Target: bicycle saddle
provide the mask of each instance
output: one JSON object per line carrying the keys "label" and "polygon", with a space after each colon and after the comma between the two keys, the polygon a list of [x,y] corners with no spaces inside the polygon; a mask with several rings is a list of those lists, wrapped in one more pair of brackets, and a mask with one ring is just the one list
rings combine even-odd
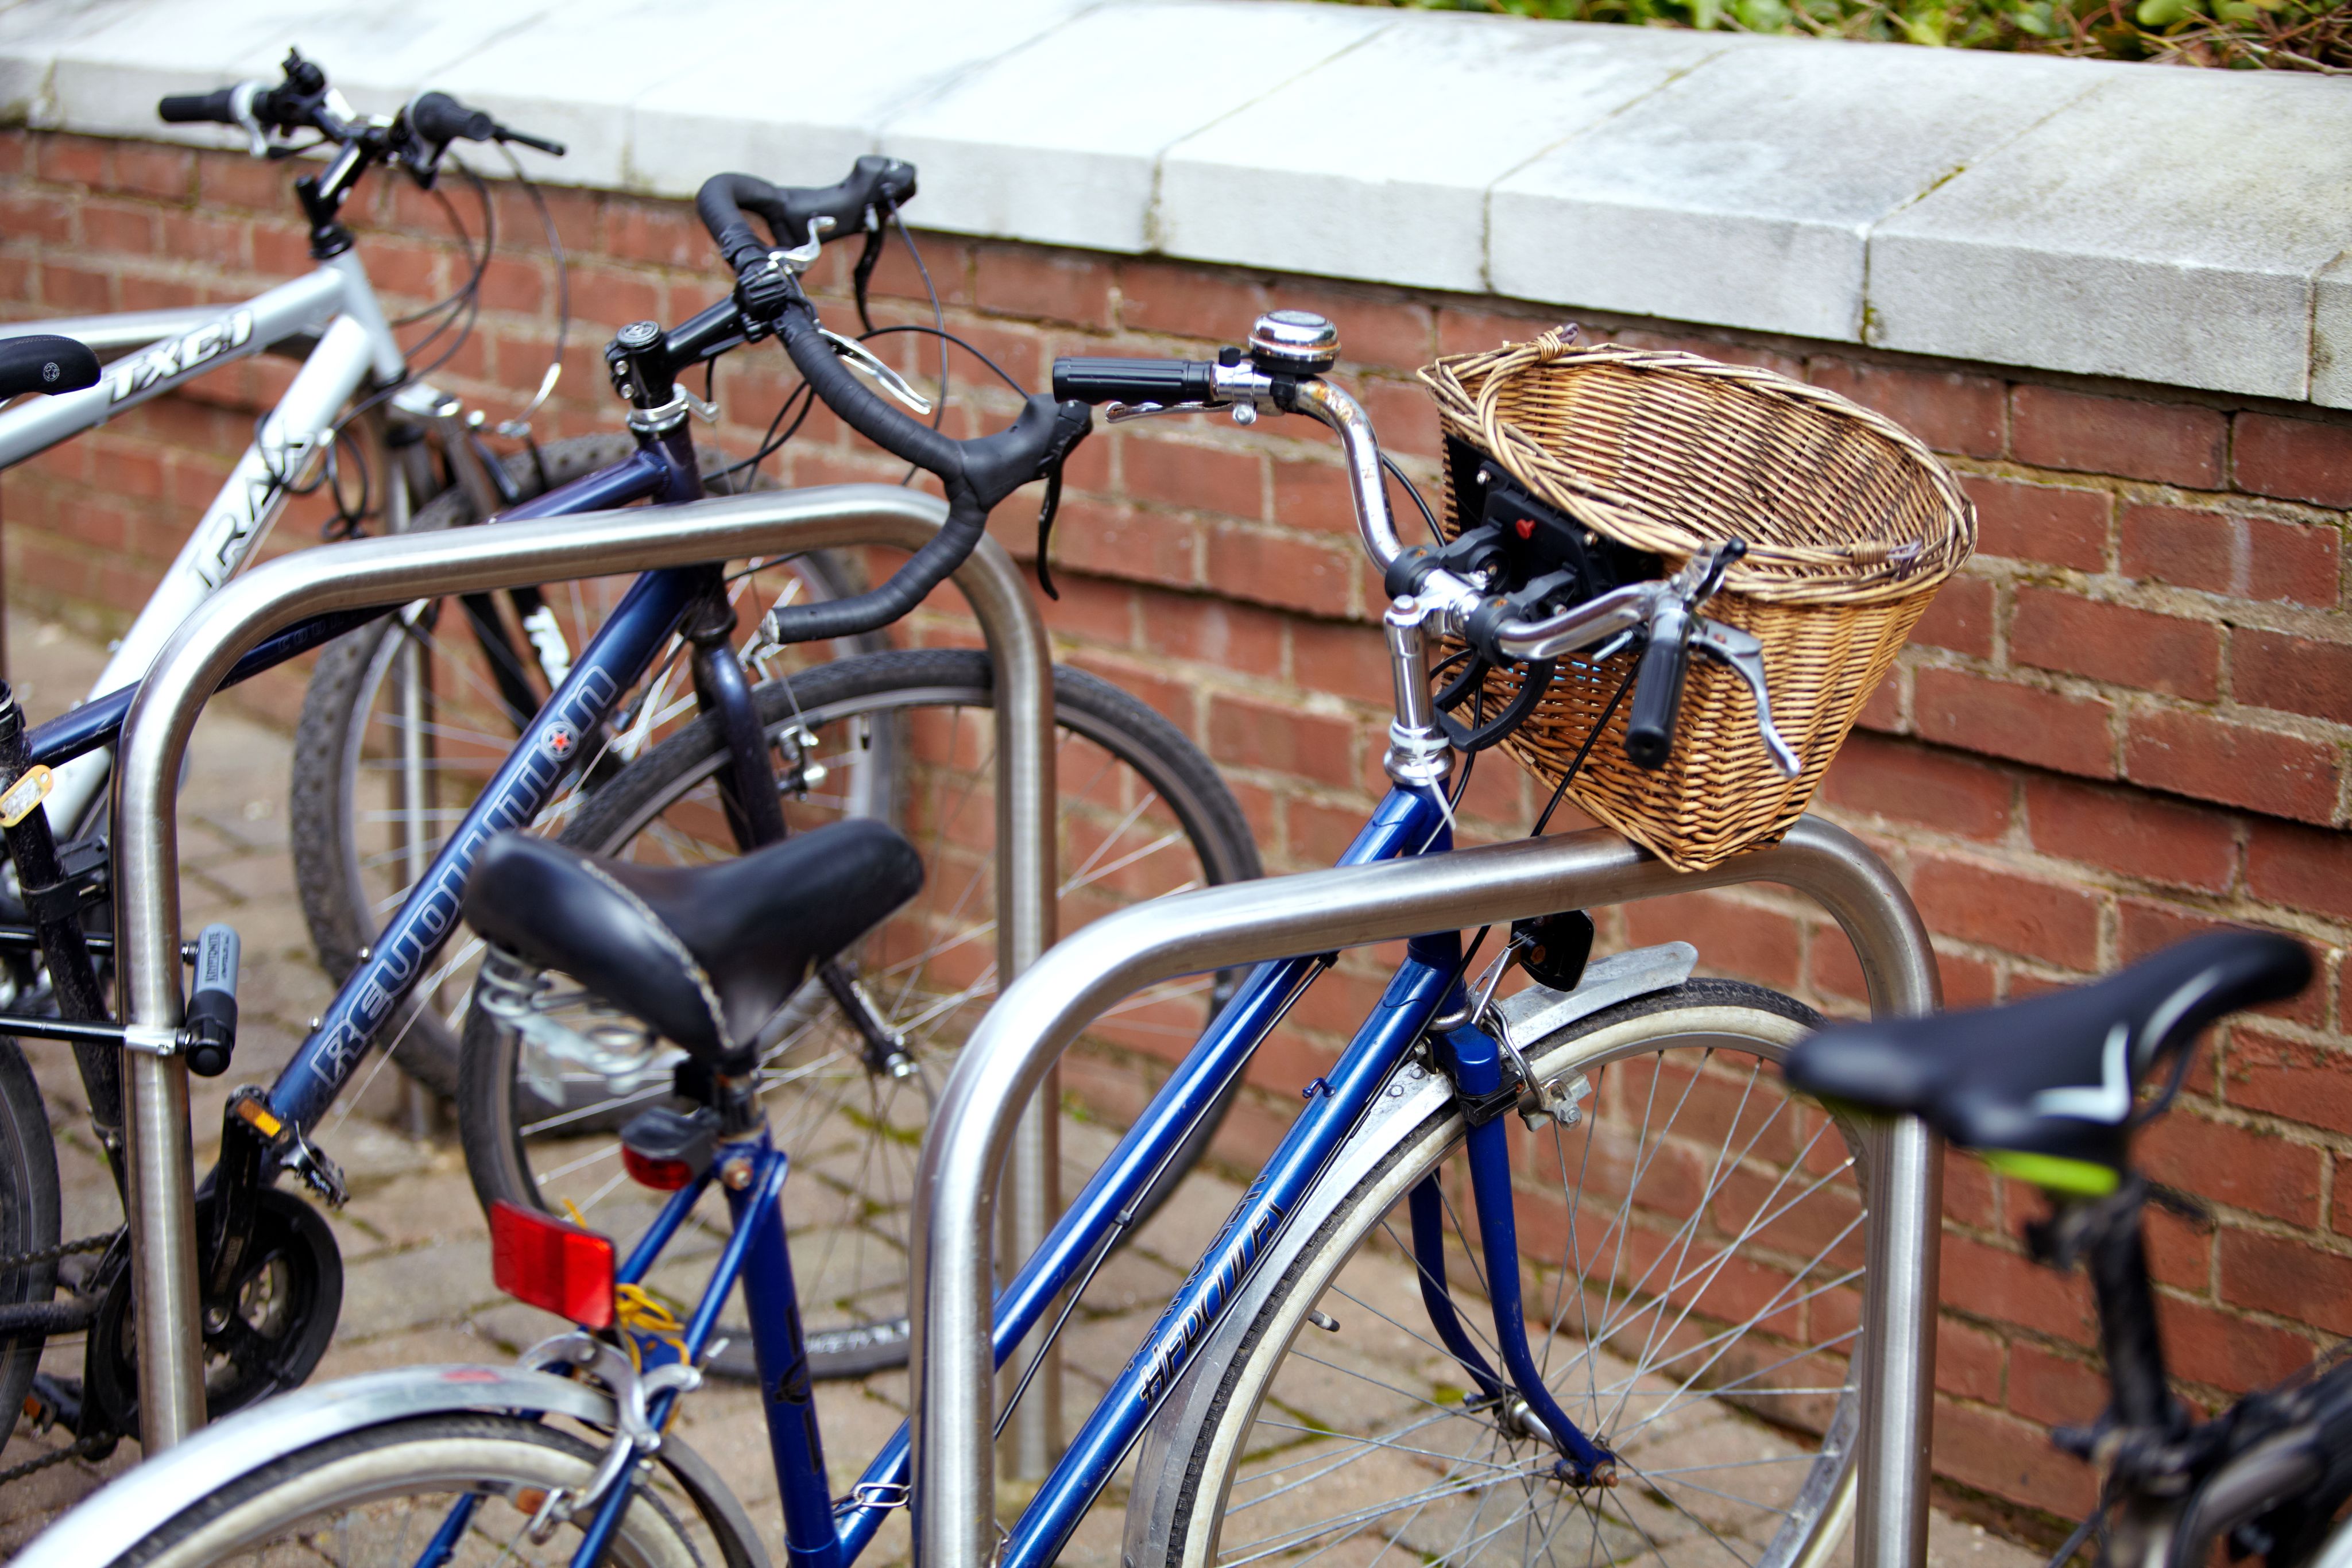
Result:
{"label": "bicycle saddle", "polygon": [[529,835],[508,831],[489,840],[467,885],[463,914],[478,935],[535,966],[560,971],[724,1073],[748,1071],[760,1030],[806,980],[814,966],[833,956],[914,895],[925,874],[916,849],[894,829],[877,821],[851,820],[815,829],[737,859],[688,869],[651,867],[593,856]]}
{"label": "bicycle saddle", "polygon": [[43,334],[0,339],[0,401],[32,392],[55,394],[83,390],[97,384],[101,371],[95,353],[81,341],[67,337]]}
{"label": "bicycle saddle", "polygon": [[1784,1068],[1790,1085],[1822,1100],[1871,1110],[1917,1114],[1957,1145],[1985,1152],[2016,1174],[2052,1187],[2087,1192],[2111,1190],[2122,1167],[2136,1091],[2157,1063],[2189,1047],[2206,1025],[2234,1010],[2294,995],[2309,981],[2312,962],[2301,944],[2274,934],[2227,930],[2189,940],[2102,980],[2000,1008],[1866,1023],[1827,1030],[1795,1047]]}

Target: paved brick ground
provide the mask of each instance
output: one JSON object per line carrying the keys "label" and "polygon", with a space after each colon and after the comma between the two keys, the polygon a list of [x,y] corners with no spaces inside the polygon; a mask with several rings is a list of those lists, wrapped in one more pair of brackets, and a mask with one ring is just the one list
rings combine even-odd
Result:
{"label": "paved brick ground", "polygon": [[[352,1176],[352,1202],[330,1218],[346,1265],[345,1304],[320,1379],[418,1363],[504,1360],[560,1324],[499,1296],[489,1282],[483,1226],[454,1143],[404,1135],[404,1096],[388,1073],[332,1114],[318,1138]],[[236,923],[246,943],[240,1053],[233,1074],[196,1087],[195,1124],[201,1159],[209,1160],[224,1098],[237,1082],[266,1081],[283,1062],[330,991],[312,961],[289,881],[284,802],[290,745],[282,732],[224,706],[199,726],[182,801],[185,922],[191,930],[215,917]],[[1203,1173],[1099,1276],[1068,1336],[1068,1400],[1074,1416],[1105,1386],[1240,1194],[1236,1186]],[[680,1429],[737,1490],[782,1562],[774,1487],[753,1390],[720,1384],[694,1397]],[[58,1134],[68,1237],[106,1229],[119,1218],[110,1186],[82,1127],[80,1088],[62,1048],[31,1048]],[[22,699],[37,716],[61,709],[92,680],[103,656],[97,645],[19,609],[9,628],[10,667]],[[838,1492],[903,1416],[903,1377],[891,1374],[823,1391],[823,1421]],[[68,1463],[0,1491],[0,1552],[13,1552],[56,1515],[137,1459],[133,1444],[101,1464]],[[1930,1554],[1936,1567],[2027,1568],[2036,1555],[1939,1515]],[[1366,1300],[1409,1300],[1411,1282],[1402,1263],[1368,1255],[1352,1265],[1351,1290]],[[1064,1134],[1071,1191],[1109,1145],[1103,1129],[1072,1122]],[[1065,1561],[1117,1563],[1117,1521],[1107,1512],[1083,1529]],[[901,1513],[865,1561],[904,1563],[908,1544]],[[1396,1381],[1433,1377],[1418,1347],[1398,1334]],[[78,1375],[83,1349],[78,1339],[49,1350],[49,1371]],[[4,1458],[16,1464],[56,1439],[19,1432]],[[1706,1431],[1675,1436],[1703,1445]]]}

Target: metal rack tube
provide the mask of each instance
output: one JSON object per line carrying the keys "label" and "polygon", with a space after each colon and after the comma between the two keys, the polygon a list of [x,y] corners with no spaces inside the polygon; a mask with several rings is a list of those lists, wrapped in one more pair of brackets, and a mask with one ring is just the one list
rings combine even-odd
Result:
{"label": "metal rack tube", "polygon": [[[177,1029],[182,1018],[175,807],[182,757],[201,708],[241,654],[278,631],[316,614],[445,595],[837,546],[877,544],[914,550],[939,530],[947,511],[940,500],[891,486],[856,485],[748,494],[696,503],[353,541],[296,553],[254,569],[207,600],[162,650],[125,718],[119,751],[114,830],[118,937],[118,1012],[136,1040]],[[134,1279],[144,1450],[152,1456],[197,1428],[204,1417],[186,1067],[181,1057],[130,1048],[125,1061]],[[986,539],[955,575],[994,656],[999,777],[1001,973],[1015,973],[1052,936],[1052,680],[1045,636],[1017,567],[995,542]]]}
{"label": "metal rack tube", "polygon": [[[1900,883],[1859,839],[1826,822],[1805,817],[1780,841],[1703,873],[1681,873],[1603,830],[1202,890],[1133,906],[1077,931],[1002,994],[968,1043],[936,1109],[919,1174],[914,1254],[914,1490],[918,1559],[930,1568],[987,1568],[996,1545],[991,1362],[995,1191],[1020,1112],[1061,1051],[1097,1015],[1138,988],[1174,976],[1543,914],[1758,881],[1782,883],[1811,896],[1840,923],[1857,952],[1874,1010],[1882,1015],[1929,1012],[1940,1002],[1939,977],[1925,928]],[[1864,1375],[1863,1460],[1925,1453],[1932,1375],[1937,1159],[1934,1139],[1905,1128],[1875,1150],[1880,1195],[1870,1214],[1873,1239],[1899,1249],[1879,1255],[1866,1301],[1865,1343],[1915,1357],[1895,1375]],[[1860,1561],[1868,1568],[1900,1568],[1924,1562],[1924,1479],[1864,1469]],[[1924,1268],[1912,1288],[1887,1289],[1878,1276]]]}

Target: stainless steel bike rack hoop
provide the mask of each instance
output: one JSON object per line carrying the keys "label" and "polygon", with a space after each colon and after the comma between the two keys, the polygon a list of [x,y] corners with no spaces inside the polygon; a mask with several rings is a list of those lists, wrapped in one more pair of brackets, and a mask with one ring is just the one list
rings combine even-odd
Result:
{"label": "stainless steel bike rack hoop", "polygon": [[[315,614],[455,594],[832,547],[876,544],[914,550],[937,533],[947,514],[942,501],[895,486],[855,485],[747,494],[695,503],[361,540],[301,551],[256,568],[207,600],[160,653],[127,715],[121,740],[114,821],[119,1015],[130,1028],[124,1056],[130,1201],[143,1447],[152,1455],[204,1422],[187,1074],[184,1059],[139,1045],[171,1039],[183,1019],[175,805],[183,755],[201,708],[238,658],[274,632]],[[1003,549],[985,538],[954,578],[980,622],[995,664],[1000,975],[1018,975],[1053,941],[1055,915],[1053,718],[1050,651],[1023,577]],[[1050,1207],[1050,1188],[1028,1207]]]}
{"label": "stainless steel bike rack hoop", "polygon": [[[1174,976],[1576,908],[1596,907],[1738,883],[1777,882],[1810,895],[1837,919],[1858,954],[1873,1008],[1880,1016],[1927,1013],[1940,1004],[1939,972],[1919,916],[1895,874],[1851,833],[1808,816],[1780,842],[1700,874],[1680,873],[1605,830],[1202,890],[1130,907],[1077,931],[1002,994],[970,1040],[935,1111],[919,1173],[914,1267],[915,1485],[918,1560],[929,1568],[989,1568],[998,1542],[991,1432],[992,1216],[1016,1118],[1060,1052],[1096,1016],[1138,988]],[[1880,1187],[1867,1221],[1875,1267],[1865,1286],[1859,1562],[1866,1568],[1916,1568],[1925,1562],[1926,1470],[1932,1385],[1941,1156],[1935,1139],[1915,1120],[1882,1132],[1868,1153]]]}

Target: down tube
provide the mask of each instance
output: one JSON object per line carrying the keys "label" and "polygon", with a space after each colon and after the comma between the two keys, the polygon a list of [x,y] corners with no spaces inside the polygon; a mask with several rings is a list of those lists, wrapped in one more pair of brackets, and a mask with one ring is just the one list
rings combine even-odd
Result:
{"label": "down tube", "polygon": [[[695,579],[689,570],[662,570],[641,575],[591,641],[570,674],[538,714],[373,948],[342,985],[327,1012],[271,1089],[270,1110],[284,1121],[306,1128],[330,1106],[382,1028],[399,1009],[457,923],[464,886],[483,843],[495,833],[527,823],[552,795],[567,769],[576,737],[591,733],[610,715],[619,696],[647,669],[684,612]],[[569,732],[550,745],[560,726]]]}

